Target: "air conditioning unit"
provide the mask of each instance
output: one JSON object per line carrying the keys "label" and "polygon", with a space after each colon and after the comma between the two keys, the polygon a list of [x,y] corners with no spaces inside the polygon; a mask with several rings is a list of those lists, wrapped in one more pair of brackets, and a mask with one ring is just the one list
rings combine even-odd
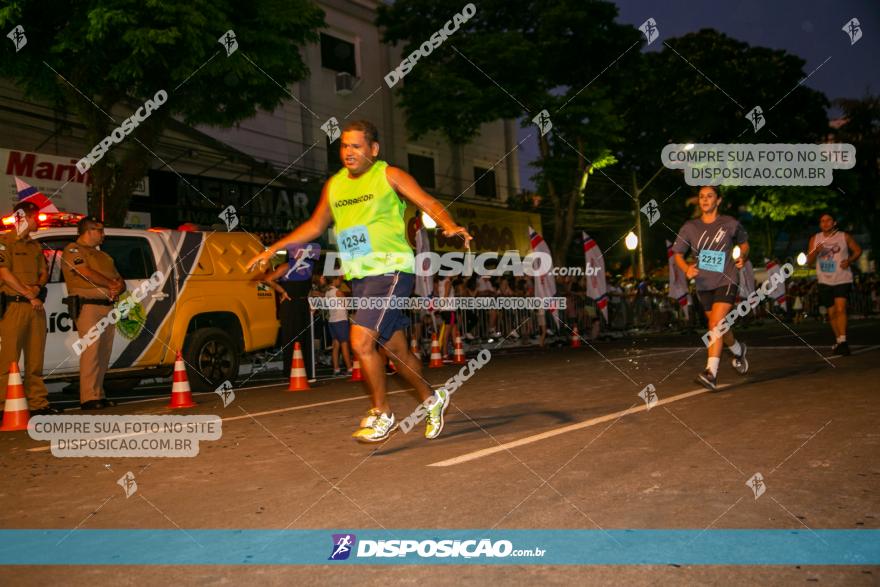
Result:
{"label": "air conditioning unit", "polygon": [[340,72],[336,74],[335,87],[336,94],[341,95],[349,95],[355,88],[358,84],[358,79],[346,72]]}

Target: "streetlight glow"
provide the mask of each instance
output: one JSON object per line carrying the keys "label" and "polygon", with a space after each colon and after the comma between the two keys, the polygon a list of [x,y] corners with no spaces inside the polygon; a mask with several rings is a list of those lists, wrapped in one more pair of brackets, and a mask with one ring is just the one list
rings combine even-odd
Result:
{"label": "streetlight glow", "polygon": [[636,249],[638,245],[638,237],[634,232],[630,231],[625,238],[625,245],[628,250],[632,251]]}
{"label": "streetlight glow", "polygon": [[692,150],[695,146],[695,144],[693,143],[688,143],[684,145],[683,150],[686,151]]}
{"label": "streetlight glow", "polygon": [[797,259],[797,264],[800,266],[804,266],[807,264],[807,260],[808,262],[807,256],[804,252],[800,252],[797,256],[796,261]]}
{"label": "streetlight glow", "polygon": [[741,248],[737,245],[733,247],[732,253],[732,257],[735,261],[736,260],[740,257],[741,253]]}

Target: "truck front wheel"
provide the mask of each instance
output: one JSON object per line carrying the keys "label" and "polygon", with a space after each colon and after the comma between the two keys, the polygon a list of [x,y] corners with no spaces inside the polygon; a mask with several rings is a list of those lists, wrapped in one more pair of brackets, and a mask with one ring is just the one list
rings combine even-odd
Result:
{"label": "truck front wheel", "polygon": [[237,345],[231,336],[225,331],[219,328],[202,328],[188,335],[184,344],[184,355],[188,377],[192,390],[197,392],[214,391],[226,380],[234,383],[238,375],[240,360],[240,355]]}

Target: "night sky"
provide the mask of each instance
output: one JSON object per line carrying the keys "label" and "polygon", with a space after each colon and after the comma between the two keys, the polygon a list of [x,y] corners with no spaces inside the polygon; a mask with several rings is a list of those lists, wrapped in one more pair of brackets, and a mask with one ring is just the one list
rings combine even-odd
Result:
{"label": "night sky", "polygon": [[[806,75],[832,57],[806,81],[805,85],[824,92],[830,101],[842,97],[862,97],[869,87],[874,94],[880,93],[880,79],[878,61],[880,54],[880,0],[751,0],[729,1],[665,0],[661,2],[644,0],[618,0],[619,22],[640,26],[649,17],[655,18],[661,35],[647,50],[663,49],[662,41],[704,28],[713,28],[751,45],[782,49],[799,56],[806,61],[804,71]],[[523,188],[533,189],[529,178],[535,170],[527,164],[537,157],[537,143],[531,140],[524,143],[520,151],[520,175]],[[849,38],[841,29],[853,16],[861,22],[863,37],[854,45],[850,45]],[[524,129],[520,131],[520,139],[525,138],[529,131]]]}

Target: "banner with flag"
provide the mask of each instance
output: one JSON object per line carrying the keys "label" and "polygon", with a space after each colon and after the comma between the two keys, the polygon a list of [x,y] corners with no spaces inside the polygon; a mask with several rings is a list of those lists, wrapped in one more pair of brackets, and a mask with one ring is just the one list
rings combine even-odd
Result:
{"label": "banner with flag", "polygon": [[[787,310],[786,297],[785,275],[781,275],[776,286],[769,292],[768,297],[775,300],[778,305],[784,310]],[[777,274],[782,272],[782,267],[774,261],[768,260],[766,265],[767,271],[767,279],[770,280],[772,275]]]}
{"label": "banner with flag", "polygon": [[39,207],[39,212],[48,213],[56,213],[59,211],[48,197],[38,190],[20,179],[16,175],[15,179],[17,194],[19,202],[31,202]]}
{"label": "banner with flag", "polygon": [[688,288],[688,284],[686,274],[675,264],[674,253],[672,247],[673,243],[666,239],[668,263],[669,281],[669,289],[668,296],[677,302],[679,306],[686,310],[689,303]]}
{"label": "banner with flag", "polygon": [[[539,275],[535,275],[535,282],[534,293],[535,297],[544,298],[556,297],[556,287],[555,278],[552,274],[552,267],[543,274]],[[551,256],[550,249],[540,234],[535,231],[532,226],[528,226],[528,232],[531,248],[533,252],[539,252]],[[557,324],[559,322],[558,309],[554,307],[550,310]],[[536,265],[541,262],[535,260]]]}
{"label": "banner with flag", "polygon": [[608,321],[608,302],[607,285],[604,260],[602,253],[595,240],[590,237],[586,232],[582,232],[587,280],[586,287],[586,295],[596,301],[597,306],[601,311],[607,324]]}
{"label": "banner with flag", "polygon": [[751,260],[746,260],[743,266],[739,271],[738,297],[743,300],[756,291],[754,269],[750,261]]}

